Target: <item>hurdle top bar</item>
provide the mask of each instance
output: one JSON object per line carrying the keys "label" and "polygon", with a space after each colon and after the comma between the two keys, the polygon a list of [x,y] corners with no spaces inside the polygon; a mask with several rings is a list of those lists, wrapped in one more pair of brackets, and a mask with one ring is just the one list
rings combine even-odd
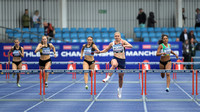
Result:
{"label": "hurdle top bar", "polygon": [[199,74],[200,70],[200,69],[196,69],[196,70]]}
{"label": "hurdle top bar", "polygon": [[57,73],[66,73],[64,72],[69,73],[89,73],[93,70],[88,70],[78,69],[74,70],[60,69],[52,69],[50,70],[44,70],[45,72],[52,73],[50,72]]}
{"label": "hurdle top bar", "polygon": [[192,70],[164,70],[156,69],[152,69],[150,70],[146,70],[146,72],[151,73],[192,73],[194,71]]}
{"label": "hurdle top bar", "polygon": [[[83,62],[57,62],[53,61],[52,64],[83,64]],[[21,62],[24,64],[39,64],[39,62]],[[107,64],[110,62],[95,62],[95,64],[100,64],[105,65],[103,64]],[[126,62],[126,64],[138,64],[142,62],[140,62]],[[0,64],[6,64],[9,62],[0,62]],[[12,64],[12,62],[9,63]]]}
{"label": "hurdle top bar", "polygon": [[200,57],[191,57],[194,59],[200,59]]}
{"label": "hurdle top bar", "polygon": [[[156,65],[154,64],[158,64],[161,62],[126,62],[126,64],[131,65],[145,64]],[[173,62],[171,63],[176,64],[191,65],[196,65],[200,64],[200,62]],[[52,62],[52,64],[83,64],[83,62]],[[21,62],[24,64],[39,64],[39,62]],[[94,64],[108,64],[108,62],[97,62]],[[9,62],[0,62],[0,64],[6,64]],[[12,64],[12,62],[9,63]]]}
{"label": "hurdle top bar", "polygon": [[[200,64],[200,62],[172,62],[173,64],[177,64],[190,65],[196,65]],[[161,63],[159,62],[142,62],[142,64],[148,64],[153,65]]]}
{"label": "hurdle top bar", "polygon": [[94,70],[98,73],[141,73],[142,71],[143,70],[133,69],[119,70],[112,70],[102,69],[100,70]]}
{"label": "hurdle top bar", "polygon": [[0,73],[40,73],[40,70],[39,69],[35,69],[25,70],[8,70],[2,69],[4,70],[0,70]]}
{"label": "hurdle top bar", "polygon": [[[171,55],[170,59],[177,59],[176,57],[172,56]],[[183,59],[185,58],[183,57],[178,57],[178,59]]]}

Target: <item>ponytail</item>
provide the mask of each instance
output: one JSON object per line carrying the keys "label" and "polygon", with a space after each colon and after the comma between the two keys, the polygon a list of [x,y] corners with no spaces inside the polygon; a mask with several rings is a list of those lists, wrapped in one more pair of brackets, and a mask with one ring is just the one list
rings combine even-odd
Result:
{"label": "ponytail", "polygon": [[42,39],[40,43],[43,45],[43,42]]}
{"label": "ponytail", "polygon": [[161,38],[158,42],[159,45],[163,43],[163,40]]}
{"label": "ponytail", "polygon": [[92,44],[95,44],[93,41]]}

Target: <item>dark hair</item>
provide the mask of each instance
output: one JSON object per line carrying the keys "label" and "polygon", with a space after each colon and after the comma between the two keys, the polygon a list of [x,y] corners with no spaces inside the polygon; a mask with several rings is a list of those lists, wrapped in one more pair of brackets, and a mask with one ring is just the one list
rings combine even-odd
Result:
{"label": "dark hair", "polygon": [[[91,38],[94,39],[92,38],[94,37],[90,36],[86,39]],[[95,44],[93,41],[92,44]]]}
{"label": "dark hair", "polygon": [[154,18],[154,14],[155,13],[151,12],[149,14],[150,17]]}
{"label": "dark hair", "polygon": [[168,39],[168,35],[164,34],[162,34],[162,37],[158,42],[159,45],[163,43],[163,38],[166,36]]}
{"label": "dark hair", "polygon": [[28,9],[25,9],[25,11],[28,11]]}

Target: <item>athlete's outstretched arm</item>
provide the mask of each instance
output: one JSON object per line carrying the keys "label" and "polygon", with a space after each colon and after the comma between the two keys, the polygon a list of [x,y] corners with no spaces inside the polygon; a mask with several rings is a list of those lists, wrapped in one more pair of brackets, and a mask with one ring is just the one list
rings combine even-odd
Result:
{"label": "athlete's outstretched arm", "polygon": [[161,56],[162,54],[165,55],[167,53],[160,53],[161,49],[162,49],[162,45],[159,45],[158,50],[157,48],[156,56]]}
{"label": "athlete's outstretched arm", "polygon": [[39,43],[35,50],[35,53],[37,53],[43,46],[42,47],[40,43]]}
{"label": "athlete's outstretched arm", "polygon": [[84,48],[86,44],[83,44],[83,45],[81,49],[81,55],[80,59],[82,60],[84,49]]}
{"label": "athlete's outstretched arm", "polygon": [[177,60],[178,59],[178,55],[171,50],[171,53],[176,56]]}
{"label": "athlete's outstretched arm", "polygon": [[112,47],[112,42],[107,46],[108,47],[103,50],[98,53],[103,53],[108,52],[108,49],[109,51]]}
{"label": "athlete's outstretched arm", "polygon": [[22,52],[20,52],[21,57],[24,57],[24,48],[22,46],[21,49]]}
{"label": "athlete's outstretched arm", "polygon": [[14,48],[13,47],[9,50],[8,55],[8,63],[10,63],[10,54],[13,50]]}
{"label": "athlete's outstretched arm", "polygon": [[94,43],[93,47],[98,53],[100,51],[96,45]]}
{"label": "athlete's outstretched arm", "polygon": [[[171,54],[175,55],[178,60],[178,55],[171,50]],[[171,49],[171,44],[170,47]]]}
{"label": "athlete's outstretched arm", "polygon": [[49,44],[51,48],[52,48],[54,53],[54,57],[57,57],[56,52],[56,50],[53,44],[49,43],[51,44]]}
{"label": "athlete's outstretched arm", "polygon": [[123,47],[128,48],[132,48],[133,46],[125,40],[124,39],[124,43]]}

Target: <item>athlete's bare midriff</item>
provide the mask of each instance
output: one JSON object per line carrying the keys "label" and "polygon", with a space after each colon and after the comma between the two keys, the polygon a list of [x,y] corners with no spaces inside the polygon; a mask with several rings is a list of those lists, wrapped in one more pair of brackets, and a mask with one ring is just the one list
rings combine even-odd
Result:
{"label": "athlete's bare midriff", "polygon": [[42,60],[46,60],[50,59],[50,55],[41,55],[40,58]]}
{"label": "athlete's bare midriff", "polygon": [[125,53],[124,52],[122,53],[114,53],[114,56],[121,59],[125,59]]}
{"label": "athlete's bare midriff", "polygon": [[166,56],[161,56],[160,60],[164,62],[170,60],[170,56],[168,55]]}
{"label": "athlete's bare midriff", "polygon": [[86,55],[85,54],[84,59],[88,61],[93,61],[94,60],[94,56],[90,56]]}

